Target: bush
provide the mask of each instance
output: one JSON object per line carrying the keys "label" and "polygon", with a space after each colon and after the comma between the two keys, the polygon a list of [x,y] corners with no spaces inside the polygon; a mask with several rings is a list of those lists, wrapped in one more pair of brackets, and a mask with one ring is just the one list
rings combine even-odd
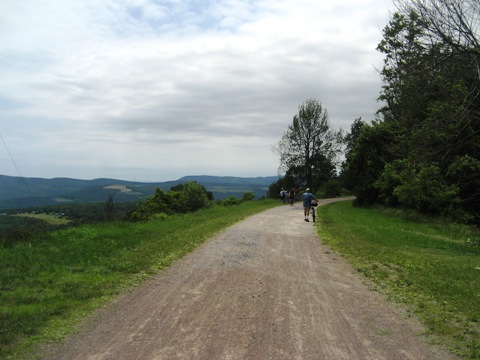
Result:
{"label": "bush", "polygon": [[210,203],[208,193],[205,188],[201,185],[194,181],[191,181],[184,184],[178,185],[170,190],[170,194],[172,198],[172,209],[177,213],[185,213],[194,212],[204,208],[208,207]]}
{"label": "bush", "polygon": [[209,192],[201,185],[194,181],[192,181],[172,187],[167,193],[158,188],[153,196],[148,197],[144,202],[139,202],[135,210],[132,215],[132,220],[137,221],[144,221],[149,219],[156,214],[165,214],[170,215],[176,213],[185,213],[194,212],[209,206],[211,202]]}
{"label": "bush", "polygon": [[471,214],[472,217],[475,217],[475,222],[480,225],[480,214],[477,212],[480,207],[480,193],[478,190],[480,187],[480,178],[478,175],[480,172],[480,160],[474,158],[467,155],[465,156],[457,157],[450,165],[447,172],[447,180],[451,183],[457,185],[459,189],[459,196],[461,199],[460,205],[462,209]]}
{"label": "bush", "polygon": [[458,190],[456,186],[448,185],[444,182],[440,174],[439,166],[431,165],[422,168],[418,170],[412,167],[405,169],[402,174],[402,184],[398,186],[394,189],[393,193],[398,199],[400,203],[408,208],[414,209],[424,213],[441,214],[445,212],[454,201],[458,194]]}
{"label": "bush", "polygon": [[154,195],[147,198],[144,202],[140,201],[137,205],[131,217],[135,221],[144,221],[149,219],[152,215],[160,213],[171,213],[170,206],[171,202],[170,196],[164,192],[159,188],[157,188]]}
{"label": "bush", "polygon": [[249,201],[253,200],[255,198],[255,194],[252,192],[245,192],[244,194],[243,192],[242,202]]}
{"label": "bush", "polygon": [[394,162],[385,165],[383,173],[379,177],[374,183],[374,186],[379,192],[378,198],[380,203],[390,206],[399,206],[399,201],[398,197],[394,193],[395,189],[402,184],[402,180],[401,175],[402,171],[408,166],[408,160],[395,160]]}

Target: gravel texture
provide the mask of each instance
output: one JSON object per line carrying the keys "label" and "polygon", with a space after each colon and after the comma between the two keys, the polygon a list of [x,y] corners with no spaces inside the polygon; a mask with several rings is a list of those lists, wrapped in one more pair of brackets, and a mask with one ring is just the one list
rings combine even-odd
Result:
{"label": "gravel texture", "polygon": [[120,296],[115,303],[95,313],[80,333],[73,336],[57,349],[51,348],[47,359],[131,360],[164,359],[356,359],[455,359],[452,355],[430,345],[422,335],[422,328],[399,307],[390,303],[380,294],[372,290],[365,278],[357,272],[341,257],[324,245],[317,235],[313,223],[304,221],[301,203],[273,208],[251,217],[235,225],[203,244],[194,251],[140,286]]}

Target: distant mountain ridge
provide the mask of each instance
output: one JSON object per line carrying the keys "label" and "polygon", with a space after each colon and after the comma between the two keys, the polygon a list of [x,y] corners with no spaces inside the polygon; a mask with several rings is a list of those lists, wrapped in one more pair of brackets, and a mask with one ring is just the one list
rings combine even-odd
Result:
{"label": "distant mountain ridge", "polygon": [[104,202],[109,195],[113,195],[116,202],[137,201],[145,198],[154,193],[157,188],[168,191],[172,186],[190,181],[195,181],[213,193],[216,200],[222,199],[232,195],[241,198],[244,192],[252,191],[257,197],[265,196],[270,185],[278,180],[278,176],[255,177],[210,176],[206,175],[196,176],[186,176],[174,181],[158,182],[139,182],[105,178],[86,180],[67,178],[55,178],[51,179],[39,178],[29,178],[0,175],[0,210],[53,205],[64,203],[85,203]]}

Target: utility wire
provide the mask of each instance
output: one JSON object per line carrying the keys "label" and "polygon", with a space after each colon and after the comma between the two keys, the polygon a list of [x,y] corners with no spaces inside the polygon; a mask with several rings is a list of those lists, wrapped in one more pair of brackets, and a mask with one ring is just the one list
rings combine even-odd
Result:
{"label": "utility wire", "polygon": [[0,133],[0,139],[1,139],[10,158],[14,166],[26,189],[30,196],[36,205],[36,203],[35,198],[34,198],[32,193],[29,188],[25,179],[22,175],[10,151],[2,135]]}

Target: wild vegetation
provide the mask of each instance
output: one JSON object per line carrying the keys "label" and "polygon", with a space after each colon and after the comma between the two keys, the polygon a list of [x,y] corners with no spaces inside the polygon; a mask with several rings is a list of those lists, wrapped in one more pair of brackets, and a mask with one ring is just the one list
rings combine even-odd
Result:
{"label": "wild vegetation", "polygon": [[167,192],[158,188],[153,195],[147,197],[144,201],[132,202],[115,202],[113,194],[108,196],[104,203],[71,203],[59,205],[34,207],[22,209],[12,209],[0,215],[0,244],[4,246],[11,246],[19,242],[26,241],[44,232],[64,227],[78,226],[82,224],[98,223],[108,221],[146,221],[153,217],[161,217],[192,212],[215,205],[237,205],[245,201],[255,200],[256,196],[253,192],[246,191],[241,198],[230,196],[220,200],[214,200],[212,192],[206,190],[206,188],[195,181],[189,181],[185,183],[173,185]]}
{"label": "wild vegetation", "polygon": [[132,215],[132,219],[137,220],[147,220],[152,216],[160,214],[165,214],[169,215],[177,213],[186,213],[193,212],[208,207],[213,200],[213,194],[207,191],[205,187],[193,181],[184,184],[180,184],[172,187],[167,193],[158,188],[153,196],[151,196],[144,202],[139,202],[135,210]]}
{"label": "wild vegetation", "polygon": [[376,288],[397,302],[407,306],[411,312],[422,320],[426,327],[426,331],[434,341],[444,345],[463,358],[480,359],[480,256],[480,232],[474,227],[426,217],[422,219],[418,214],[384,208],[363,208],[352,206],[352,202],[341,202],[317,208],[318,230],[323,242],[346,257],[356,269],[367,276],[376,284]]}
{"label": "wild vegetation", "polygon": [[277,199],[281,189],[304,189],[308,186],[318,193],[322,192],[325,197],[332,197],[340,195],[341,191],[340,185],[337,179],[337,174],[336,170],[339,165],[339,157],[342,152],[343,136],[342,131],[335,131],[330,128],[329,118],[327,109],[316,99],[308,99],[299,106],[298,113],[294,115],[291,123],[274,150],[280,158],[279,172],[286,174],[269,187],[268,196]]}
{"label": "wild vegetation", "polygon": [[[182,202],[181,188],[176,188],[168,196],[180,201],[174,206],[184,210],[183,204],[190,211],[186,214],[165,212],[151,214],[148,221],[114,221],[82,225],[49,231],[38,232],[22,241],[10,242],[8,246],[0,246],[0,358],[23,359],[29,358],[28,352],[39,342],[60,341],[91,310],[108,301],[126,287],[134,284],[179,258],[222,229],[248,216],[279,204],[272,200],[250,201],[253,197],[246,193],[243,200],[215,203],[191,213],[194,202]],[[191,189],[195,183],[182,187]],[[237,206],[224,206],[233,203]],[[146,214],[145,209],[140,212]]]}
{"label": "wild vegetation", "polygon": [[[480,8],[478,0],[395,0],[396,8],[383,32],[383,38],[376,49],[384,55],[384,67],[379,71],[383,84],[379,98],[381,105],[377,118],[369,123],[359,118],[354,120],[349,133],[345,136],[330,129],[326,110],[316,99],[310,99],[301,105],[276,149],[280,159],[280,169],[284,176],[270,187],[269,195],[278,197],[280,188],[311,188],[319,195],[335,196],[345,190],[354,194],[358,204],[377,204],[415,210],[421,213],[448,216],[459,221],[480,224],[480,109]],[[345,161],[339,167],[338,154],[343,154]]]}
{"label": "wild vegetation", "polygon": [[0,175],[0,212],[13,210],[21,208],[25,209],[55,206],[66,207],[70,205],[101,203],[111,196],[116,204],[125,203],[134,203],[140,200],[144,201],[149,196],[154,195],[157,188],[166,191],[178,185],[193,181],[204,186],[207,190],[213,194],[217,201],[232,196],[241,198],[245,192],[253,192],[257,199],[265,196],[269,185],[277,180],[277,176],[265,177],[256,177],[250,178],[226,176],[187,176],[171,181],[149,183],[114,179],[101,179],[85,180],[62,178],[45,179],[41,178],[28,178]]}
{"label": "wild vegetation", "polygon": [[328,113],[325,107],[316,99],[307,99],[304,103],[299,106],[298,113],[294,115],[292,122],[283,136],[275,150],[280,157],[280,170],[286,174],[283,180],[285,188],[296,187],[306,187],[315,184],[324,183],[335,176],[335,170],[337,163],[338,156],[341,152],[342,133],[334,131],[330,128]]}
{"label": "wild vegetation", "polygon": [[383,38],[377,49],[386,56],[381,74],[384,84],[380,99],[384,105],[379,111],[379,118],[370,124],[357,120],[352,126],[342,176],[345,184],[357,197],[357,202],[364,204],[379,203],[390,206],[414,209],[423,213],[448,215],[462,221],[468,221],[480,224],[480,154],[480,74],[478,66],[480,62],[480,8],[477,0],[403,0],[396,1],[397,10],[383,31]]}
{"label": "wild vegetation", "polygon": [[[406,304],[425,321],[430,332],[448,340],[448,345],[464,357],[479,358],[479,231],[465,225],[418,220],[418,214],[444,216],[464,224],[480,225],[480,39],[480,8],[477,0],[396,0],[397,7],[384,31],[378,50],[385,56],[380,75],[383,81],[378,118],[370,122],[355,119],[348,134],[330,129],[327,109],[317,99],[308,99],[301,105],[276,148],[283,177],[271,185],[268,192],[270,197],[277,198],[281,188],[311,188],[319,195],[330,198],[349,191],[356,196],[356,203],[365,206],[380,204],[390,209],[352,207],[345,203],[319,208],[322,238],[352,261],[354,265],[394,299]],[[153,195],[140,201],[120,204],[110,197],[102,204],[68,204],[35,208],[35,212],[70,220],[69,224],[52,224],[35,217],[0,215],[0,357],[18,356],[20,347],[26,347],[39,339],[61,338],[71,322],[117,293],[126,286],[167,265],[222,228],[239,219],[278,203],[265,201],[251,201],[256,195],[246,191],[241,199],[222,187],[225,199],[216,201],[206,187],[193,181],[173,184],[169,191],[157,187]],[[417,218],[404,220],[410,210]],[[105,196],[106,190],[97,186],[97,192]]]}

